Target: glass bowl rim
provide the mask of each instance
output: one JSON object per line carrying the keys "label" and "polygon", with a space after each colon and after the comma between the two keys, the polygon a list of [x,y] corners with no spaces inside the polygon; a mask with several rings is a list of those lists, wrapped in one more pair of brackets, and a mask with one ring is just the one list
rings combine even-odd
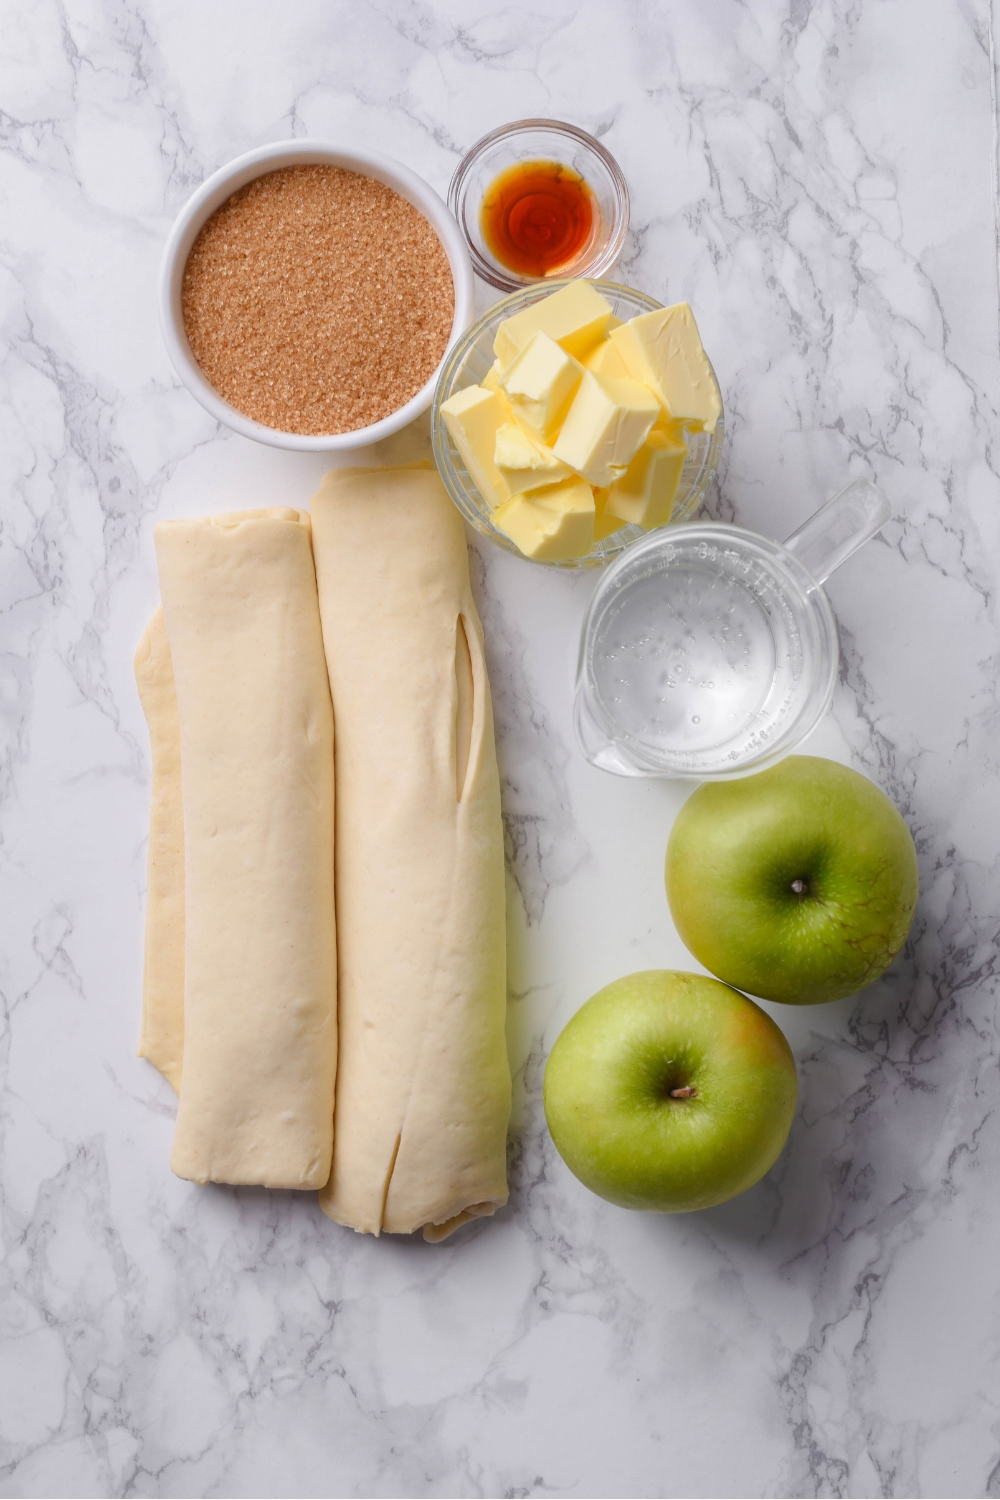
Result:
{"label": "glass bowl rim", "polygon": [[647,311],[658,311],[666,305],[641,290],[604,279],[588,277],[568,277],[530,283],[507,295],[484,312],[455,340],[441,367],[431,407],[430,421],[433,458],[444,487],[464,519],[478,532],[506,552],[534,565],[574,571],[604,568],[635,547],[644,544],[687,519],[703,499],[718,470],[725,430],[725,411],[718,380],[709,358],[709,365],[722,410],[712,435],[702,475],[676,515],[664,526],[644,535],[639,528],[628,527],[630,533],[612,552],[573,559],[528,559],[509,538],[492,525],[469,501],[464,488],[454,471],[440,407],[455,391],[448,389],[457,367],[486,330],[525,305],[545,297],[578,280],[585,280],[611,300],[622,294],[645,305]]}
{"label": "glass bowl rim", "polygon": [[554,283],[562,278],[538,278],[535,282],[519,279],[485,259],[467,232],[460,209],[462,190],[473,167],[486,151],[501,142],[534,131],[549,131],[554,135],[568,137],[592,152],[608,172],[618,207],[618,222],[614,232],[590,262],[590,270],[581,270],[576,276],[592,279],[611,267],[621,252],[630,223],[630,198],[626,180],[618,162],[597,138],[582,129],[567,122],[545,118],[525,118],[496,128],[483,136],[470,147],[457,166],[448,188],[447,203],[460,228],[477,275],[499,289],[508,292],[521,290],[530,285]]}

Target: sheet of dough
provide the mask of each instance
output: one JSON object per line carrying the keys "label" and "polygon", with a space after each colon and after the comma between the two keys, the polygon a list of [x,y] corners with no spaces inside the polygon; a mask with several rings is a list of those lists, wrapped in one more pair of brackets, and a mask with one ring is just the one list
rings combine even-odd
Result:
{"label": "sheet of dough", "polygon": [[179,721],[171,656],[162,607],[155,610],[137,648],[134,661],[135,676],[150,735],[152,768],[143,985],[143,1014],[138,1055],[149,1059],[179,1093],[183,1051],[184,941],[184,863]]}
{"label": "sheet of dough", "polygon": [[313,533],[325,649],[336,718],[338,983],[340,1043],[332,1176],[319,1201],[327,1215],[359,1231],[407,1233],[424,1225],[426,1238],[439,1239],[470,1217],[491,1213],[507,1199],[505,1148],[511,1089],[505,1041],[505,896],[499,782],[481,628],[470,590],[467,547],[462,522],[433,471],[422,466],[329,474],[312,503]]}
{"label": "sheet of dough", "polygon": [[183,1065],[171,1167],[187,1179],[305,1189],[322,1186],[330,1173],[336,1049],[336,964],[333,880],[333,720],[320,628],[308,516],[295,510],[275,509],[159,524],[155,536],[163,609],[173,668],[179,719],[184,838],[184,1010]]}

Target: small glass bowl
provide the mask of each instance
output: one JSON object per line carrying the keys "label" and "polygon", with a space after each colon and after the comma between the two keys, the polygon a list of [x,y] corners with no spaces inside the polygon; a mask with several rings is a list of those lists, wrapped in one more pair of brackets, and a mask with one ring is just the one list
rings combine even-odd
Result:
{"label": "small glass bowl", "polygon": [[468,151],[454,174],[448,191],[448,206],[457,219],[467,242],[476,274],[491,284],[507,292],[540,280],[511,270],[496,259],[486,244],[480,222],[480,210],[486,191],[501,172],[522,161],[551,160],[572,168],[584,179],[593,193],[598,211],[590,239],[570,266],[564,265],[553,274],[598,277],[610,270],[621,251],[629,223],[629,197],[625,179],[616,161],[596,139],[572,125],[546,119],[529,119],[511,123],[487,134]]}
{"label": "small glass bowl", "polygon": [[[433,454],[445,488],[467,522],[508,553],[525,558],[513,541],[492,524],[492,508],[477,488],[447,430],[441,411],[442,404],[458,391],[482,381],[494,362],[493,343],[500,321],[553,293],[577,278],[566,278],[556,281],[535,282],[497,303],[460,337],[448,355],[440,375],[431,410],[431,431]],[[683,468],[669,526],[688,519],[702,501],[717,471],[724,435],[724,417],[721,413],[714,432],[688,432],[689,453]],[[590,553],[581,558],[558,560],[524,559],[547,566],[568,569],[603,567],[633,542],[651,533],[625,522],[617,532],[595,543]],[[636,315],[659,309],[663,304],[641,292],[606,280],[591,283],[611,304],[615,316],[625,321]]]}

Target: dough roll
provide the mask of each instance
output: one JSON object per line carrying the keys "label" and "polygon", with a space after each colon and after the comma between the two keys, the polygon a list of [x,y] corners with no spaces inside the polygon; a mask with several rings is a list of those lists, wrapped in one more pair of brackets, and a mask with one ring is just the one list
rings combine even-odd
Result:
{"label": "dough roll", "polygon": [[[164,618],[175,685],[182,789],[184,940],[183,1057],[171,1168],[189,1180],[305,1189],[322,1187],[330,1174],[336,1052],[336,963],[333,876],[333,718],[320,628],[308,516],[295,510],[277,509],[161,523],[155,534]],[[162,692],[150,723],[152,729],[170,696]]]}
{"label": "dough roll", "polygon": [[359,1231],[406,1233],[423,1226],[427,1238],[439,1239],[470,1217],[491,1213],[507,1199],[505,1145],[510,1106],[510,1077],[505,1044],[505,895],[498,770],[480,622],[472,599],[464,529],[435,472],[416,466],[372,471],[333,471],[312,501],[313,536],[324,643],[337,725],[336,762],[339,1058],[332,1175],[319,1200],[328,1216]]}

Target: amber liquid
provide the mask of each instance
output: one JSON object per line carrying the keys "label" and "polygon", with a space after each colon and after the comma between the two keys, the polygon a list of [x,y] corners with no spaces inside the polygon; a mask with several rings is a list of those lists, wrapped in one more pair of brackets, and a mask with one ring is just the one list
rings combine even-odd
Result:
{"label": "amber liquid", "polygon": [[501,264],[520,275],[542,278],[570,266],[589,242],[599,221],[599,212],[590,187],[579,173],[555,161],[539,160],[519,162],[498,175],[485,192],[480,211],[481,228],[487,247]]}

